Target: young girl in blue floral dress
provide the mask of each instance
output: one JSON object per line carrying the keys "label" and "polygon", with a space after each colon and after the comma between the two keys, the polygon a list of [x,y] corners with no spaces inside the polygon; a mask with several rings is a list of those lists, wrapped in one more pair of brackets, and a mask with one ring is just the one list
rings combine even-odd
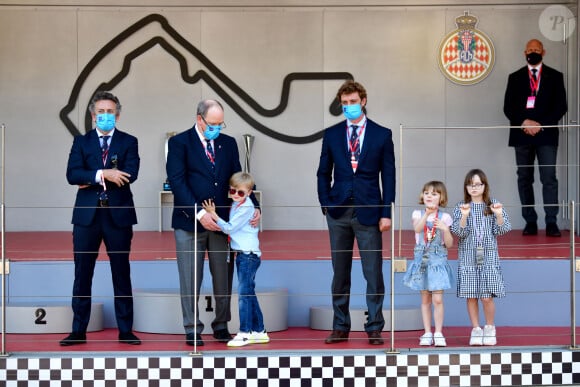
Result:
{"label": "young girl in blue floral dress", "polygon": [[[495,315],[494,297],[505,297],[505,287],[498,253],[497,236],[505,234],[511,229],[508,216],[500,202],[490,197],[490,188],[486,175],[479,169],[473,169],[467,173],[464,183],[464,200],[457,204],[453,213],[453,223],[451,227],[452,233],[458,236],[458,260],[457,293],[458,297],[467,299],[467,308],[472,327],[469,345],[495,345],[497,341],[494,321]],[[481,300],[485,319],[485,327],[480,328],[478,300]]]}
{"label": "young girl in blue floral dress", "polygon": [[[412,214],[413,227],[415,231],[415,238],[414,259],[403,279],[403,284],[410,288],[421,292],[421,308],[425,333],[420,337],[419,344],[425,346],[433,345],[438,346],[446,346],[446,341],[442,332],[444,316],[443,291],[452,287],[453,279],[452,271],[447,261],[448,255],[447,249],[453,245],[453,238],[449,228],[452,223],[451,216],[447,213],[440,211],[440,206],[447,205],[447,193],[445,185],[439,181],[429,181],[423,187],[419,202],[426,207],[421,210],[415,210]],[[432,315],[435,325],[435,334],[432,333],[431,324]]]}

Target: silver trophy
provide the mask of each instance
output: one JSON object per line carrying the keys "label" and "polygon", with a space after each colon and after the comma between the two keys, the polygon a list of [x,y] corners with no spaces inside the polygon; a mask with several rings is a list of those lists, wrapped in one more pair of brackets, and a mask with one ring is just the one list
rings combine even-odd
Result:
{"label": "silver trophy", "polygon": [[244,172],[250,173],[250,158],[254,141],[254,136],[253,136],[249,134],[245,134],[243,135],[245,150],[245,157],[244,168]]}
{"label": "silver trophy", "polygon": [[[177,134],[177,132],[167,132],[166,134],[165,147],[165,162],[167,162],[168,150],[168,145],[169,139]],[[171,191],[171,188],[168,180],[167,177],[165,181],[163,184],[163,190],[166,191]]]}

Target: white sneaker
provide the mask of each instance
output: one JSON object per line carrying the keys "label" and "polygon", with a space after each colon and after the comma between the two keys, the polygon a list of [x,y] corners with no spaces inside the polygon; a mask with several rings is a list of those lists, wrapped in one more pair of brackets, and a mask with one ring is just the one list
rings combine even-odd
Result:
{"label": "white sneaker", "polygon": [[235,336],[232,340],[228,341],[227,346],[230,347],[239,347],[251,344],[251,333],[241,332]]}
{"label": "white sneaker", "polygon": [[265,330],[261,332],[251,332],[250,335],[250,343],[253,344],[264,344],[269,343],[270,339],[266,331]]}
{"label": "white sneaker", "polygon": [[496,333],[495,326],[489,325],[485,325],[483,332],[483,345],[491,346],[496,345],[497,341],[496,337]]}
{"label": "white sneaker", "polygon": [[434,335],[434,345],[438,347],[445,347],[446,345],[446,341],[442,333],[440,332],[436,332]]}
{"label": "white sneaker", "polygon": [[429,333],[426,333],[421,336],[420,339],[419,345],[422,346],[429,346],[433,344],[433,335],[430,331]]}
{"label": "white sneaker", "polygon": [[470,340],[469,344],[472,346],[479,346],[483,345],[483,331],[480,327],[472,328]]}

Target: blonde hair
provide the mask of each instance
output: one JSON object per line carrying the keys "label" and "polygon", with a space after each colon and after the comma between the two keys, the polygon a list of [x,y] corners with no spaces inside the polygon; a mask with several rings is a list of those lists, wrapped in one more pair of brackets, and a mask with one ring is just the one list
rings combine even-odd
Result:
{"label": "blonde hair", "polygon": [[230,186],[235,187],[243,186],[251,190],[252,190],[255,184],[253,177],[248,173],[246,172],[237,172],[232,175],[229,181]]}
{"label": "blonde hair", "polygon": [[439,206],[444,207],[447,205],[448,200],[447,191],[445,186],[443,182],[439,181],[430,181],[425,183],[422,189],[419,199],[419,204],[425,204],[423,198],[423,193],[431,188],[440,195],[440,199]]}

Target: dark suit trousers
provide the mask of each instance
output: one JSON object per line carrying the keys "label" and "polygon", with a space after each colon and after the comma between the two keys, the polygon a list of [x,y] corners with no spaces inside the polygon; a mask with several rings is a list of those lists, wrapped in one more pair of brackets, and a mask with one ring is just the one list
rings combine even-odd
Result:
{"label": "dark suit trousers", "polygon": [[526,145],[515,147],[516,163],[517,164],[518,188],[520,199],[522,206],[522,215],[526,222],[536,222],[538,217],[534,207],[535,202],[533,185],[534,181],[534,166],[536,156],[538,160],[540,180],[542,184],[542,190],[546,223],[556,223],[558,211],[558,181],[556,176],[557,146],[546,146]]}
{"label": "dark suit trousers", "polygon": [[[195,333],[194,326],[199,334],[204,330],[204,324],[199,319],[198,300],[203,279],[204,265],[204,260],[207,250],[210,271],[212,279],[213,294],[215,299],[215,306],[209,300],[203,305],[209,313],[215,310],[215,317],[211,324],[213,331],[229,328],[227,325],[231,318],[231,312],[230,308],[234,265],[234,259],[228,259],[229,254],[227,236],[221,232],[205,231],[198,232],[196,242],[195,233],[180,229],[175,229],[174,233],[176,244],[176,251],[179,276],[181,301],[184,329],[186,333]],[[194,243],[197,243],[197,258],[194,260]],[[197,280],[195,275],[196,265],[197,263]],[[197,299],[193,297],[197,293]]]}
{"label": "dark suit trousers", "polygon": [[333,271],[332,289],[332,296],[334,313],[333,330],[350,331],[351,325],[349,308],[350,300],[352,260],[354,241],[356,239],[360,252],[363,275],[367,283],[366,292],[366,302],[368,310],[368,318],[364,328],[368,332],[376,330],[382,331],[384,326],[384,319],[382,311],[385,290],[382,267],[382,236],[377,225],[369,226],[361,225],[356,218],[356,210],[348,209],[340,218],[336,219],[326,215],[329,230]]}
{"label": "dark suit trousers", "polygon": [[98,208],[93,223],[88,226],[73,225],[73,238],[75,273],[72,306],[74,315],[72,328],[73,332],[86,332],[90,317],[91,309],[92,280],[99,249],[102,241],[104,241],[109,258],[115,299],[114,304],[117,324],[120,332],[131,332],[133,324],[133,304],[129,257],[133,233],[132,226],[120,228],[116,226],[112,220],[110,212],[115,210],[108,208]]}

